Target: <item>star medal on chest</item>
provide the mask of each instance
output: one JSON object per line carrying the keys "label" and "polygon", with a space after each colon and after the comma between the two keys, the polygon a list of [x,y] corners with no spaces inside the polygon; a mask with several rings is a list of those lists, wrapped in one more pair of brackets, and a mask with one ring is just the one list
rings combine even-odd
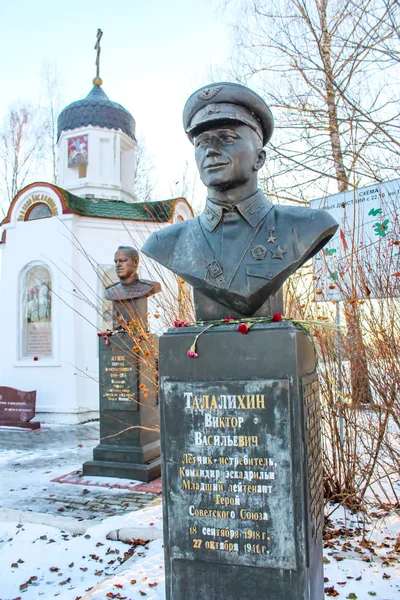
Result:
{"label": "star medal on chest", "polygon": [[284,258],[284,254],[288,253],[287,252],[284,248],[283,250],[279,245],[274,249],[276,250],[271,250],[272,254],[272,259],[278,259],[283,260]]}
{"label": "star medal on chest", "polygon": [[274,235],[275,231],[276,231],[276,227],[267,227],[266,230],[268,234],[268,235],[267,239],[266,237],[267,243],[271,243],[275,244],[277,239]]}

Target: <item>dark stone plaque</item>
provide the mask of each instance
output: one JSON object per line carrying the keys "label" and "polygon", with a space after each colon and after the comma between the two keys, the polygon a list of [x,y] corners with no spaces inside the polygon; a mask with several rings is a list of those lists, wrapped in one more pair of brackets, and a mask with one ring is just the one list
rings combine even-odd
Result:
{"label": "dark stone plaque", "polygon": [[40,427],[40,422],[29,422],[35,417],[36,395],[36,391],[31,391],[27,392],[15,389],[10,387],[0,386],[0,425],[16,426],[25,428],[36,429]]}
{"label": "dark stone plaque", "polygon": [[171,531],[171,556],[175,558],[242,565],[291,569],[296,569],[293,507],[289,402],[289,380],[237,381],[193,382],[164,381],[164,407],[167,419],[172,417],[178,404],[182,409],[180,417],[168,436],[171,449],[169,473],[170,492],[175,498],[170,517],[175,524]]}
{"label": "dark stone plaque", "polygon": [[133,353],[128,344],[128,336],[125,336],[126,340],[122,337],[119,343],[110,342],[107,346],[102,339],[99,344],[100,384],[100,405],[103,410],[138,410],[138,383],[139,379],[137,358]]}

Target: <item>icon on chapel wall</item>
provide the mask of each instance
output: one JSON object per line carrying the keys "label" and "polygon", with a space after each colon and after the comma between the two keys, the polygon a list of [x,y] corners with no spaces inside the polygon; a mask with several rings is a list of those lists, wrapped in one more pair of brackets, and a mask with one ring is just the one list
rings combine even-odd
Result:
{"label": "icon on chapel wall", "polygon": [[88,135],[82,135],[77,137],[68,139],[68,165],[88,164]]}
{"label": "icon on chapel wall", "polygon": [[26,313],[26,322],[30,323],[51,322],[51,296],[50,289],[51,279],[46,269],[33,269],[27,282]]}
{"label": "icon on chapel wall", "polygon": [[23,314],[21,333],[21,358],[38,357],[52,357],[53,352],[52,305],[52,282],[49,270],[43,266],[35,266],[29,270],[26,274],[23,285]]}

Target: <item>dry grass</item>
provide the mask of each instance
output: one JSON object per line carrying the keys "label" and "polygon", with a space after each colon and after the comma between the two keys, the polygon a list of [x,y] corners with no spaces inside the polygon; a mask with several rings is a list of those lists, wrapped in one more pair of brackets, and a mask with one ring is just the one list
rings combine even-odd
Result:
{"label": "dry grass", "polygon": [[[349,276],[341,278],[336,282],[342,301],[319,302],[319,284],[310,267],[306,267],[292,277],[286,288],[286,314],[293,317],[333,321],[339,317],[342,326],[341,331],[313,330],[319,356],[318,376],[320,380],[325,499],[329,501],[339,502],[353,509],[365,509],[370,502],[399,507],[399,498],[393,483],[399,479],[400,449],[400,363],[399,359],[400,323],[399,276],[397,272],[399,243],[395,238],[390,251],[383,252],[380,242],[361,252],[352,251],[347,258]],[[358,374],[358,379],[354,379],[354,371]],[[369,394],[364,394],[366,384]]]}

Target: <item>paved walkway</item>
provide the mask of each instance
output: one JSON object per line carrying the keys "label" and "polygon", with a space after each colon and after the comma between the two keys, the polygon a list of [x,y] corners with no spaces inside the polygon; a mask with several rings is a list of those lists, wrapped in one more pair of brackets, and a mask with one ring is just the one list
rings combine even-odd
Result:
{"label": "paved walkway", "polygon": [[[100,520],[106,517],[133,511],[155,502],[161,502],[160,495],[151,491],[133,491],[124,487],[135,487],[135,482],[119,479],[94,477],[80,481],[80,477],[76,473],[85,461],[92,459],[92,451],[99,441],[99,422],[92,422],[81,425],[57,425],[48,426],[36,431],[16,430],[0,428],[0,508],[24,510],[85,519]],[[71,472],[75,472],[73,477],[66,476]],[[56,479],[69,482],[62,483]]]}

